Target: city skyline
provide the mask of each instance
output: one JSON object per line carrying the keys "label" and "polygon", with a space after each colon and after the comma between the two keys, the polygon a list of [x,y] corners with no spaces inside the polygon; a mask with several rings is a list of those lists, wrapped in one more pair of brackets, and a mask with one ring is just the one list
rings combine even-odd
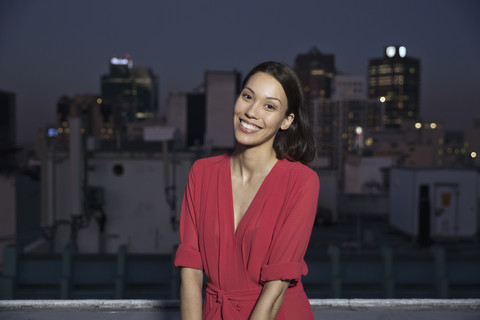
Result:
{"label": "city skyline", "polygon": [[479,117],[480,93],[475,82],[480,72],[480,23],[474,14],[480,11],[480,4],[475,1],[404,1],[400,3],[392,1],[300,1],[293,4],[286,1],[277,1],[274,5],[249,1],[233,3],[213,2],[138,1],[135,6],[124,0],[99,2],[90,1],[65,3],[57,0],[43,2],[29,1],[20,2],[0,1],[0,89],[15,93],[17,102],[17,142],[33,141],[36,129],[48,123],[56,123],[56,103],[61,96],[89,93],[100,93],[100,77],[108,71],[110,57],[131,54],[134,65],[149,67],[158,75],[160,86],[159,108],[164,112],[169,91],[191,91],[203,82],[204,73],[208,70],[239,70],[244,75],[256,64],[264,60],[281,60],[293,66],[296,55],[307,52],[315,45],[323,54],[334,54],[336,67],[339,72],[367,77],[368,59],[382,57],[385,45],[405,45],[409,56],[420,59],[422,71],[420,108],[421,116],[427,121],[443,121],[448,129],[471,128],[473,119]]}

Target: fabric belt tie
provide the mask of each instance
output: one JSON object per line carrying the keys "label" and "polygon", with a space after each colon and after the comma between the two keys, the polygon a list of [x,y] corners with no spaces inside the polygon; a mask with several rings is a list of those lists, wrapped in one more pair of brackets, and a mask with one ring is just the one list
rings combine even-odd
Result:
{"label": "fabric belt tie", "polygon": [[[210,310],[212,318],[231,319],[239,319],[238,312],[241,308],[239,301],[256,301],[258,298],[262,290],[262,285],[257,288],[238,290],[224,291],[219,288],[210,282],[207,282],[206,294],[210,295],[211,297],[215,299],[216,305],[215,310]],[[222,317],[217,317],[219,313]],[[211,318],[207,315],[207,319]]]}

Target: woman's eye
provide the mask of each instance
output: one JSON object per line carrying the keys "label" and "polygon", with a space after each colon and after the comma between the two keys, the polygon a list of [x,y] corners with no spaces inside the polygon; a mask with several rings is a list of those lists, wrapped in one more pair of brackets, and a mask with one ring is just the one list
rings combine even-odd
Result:
{"label": "woman's eye", "polygon": [[243,98],[248,99],[248,100],[252,99],[252,96],[246,93],[242,94]]}
{"label": "woman's eye", "polygon": [[266,108],[270,110],[275,110],[275,106],[271,105],[272,104],[269,104],[265,105]]}

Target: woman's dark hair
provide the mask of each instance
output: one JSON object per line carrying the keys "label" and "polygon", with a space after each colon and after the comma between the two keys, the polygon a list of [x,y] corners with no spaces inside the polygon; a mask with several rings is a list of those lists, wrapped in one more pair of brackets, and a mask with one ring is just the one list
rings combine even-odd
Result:
{"label": "woman's dark hair", "polygon": [[282,86],[287,98],[288,106],[285,116],[294,113],[294,119],[290,126],[287,130],[279,130],[275,137],[273,145],[275,151],[278,159],[286,158],[292,161],[298,161],[305,163],[312,161],[315,156],[315,149],[313,135],[307,116],[306,107],[304,101],[303,91],[296,73],[288,65],[278,62],[272,61],[268,61],[260,64],[253,68],[246,76],[242,84],[242,88],[244,88],[249,79],[258,72],[262,72],[274,77]]}

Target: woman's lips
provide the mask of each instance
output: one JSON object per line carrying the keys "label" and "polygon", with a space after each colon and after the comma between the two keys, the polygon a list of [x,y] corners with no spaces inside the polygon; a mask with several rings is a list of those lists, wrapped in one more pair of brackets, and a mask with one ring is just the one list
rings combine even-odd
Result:
{"label": "woman's lips", "polygon": [[242,130],[243,131],[247,133],[253,133],[258,132],[261,128],[257,126],[240,119],[240,127]]}

